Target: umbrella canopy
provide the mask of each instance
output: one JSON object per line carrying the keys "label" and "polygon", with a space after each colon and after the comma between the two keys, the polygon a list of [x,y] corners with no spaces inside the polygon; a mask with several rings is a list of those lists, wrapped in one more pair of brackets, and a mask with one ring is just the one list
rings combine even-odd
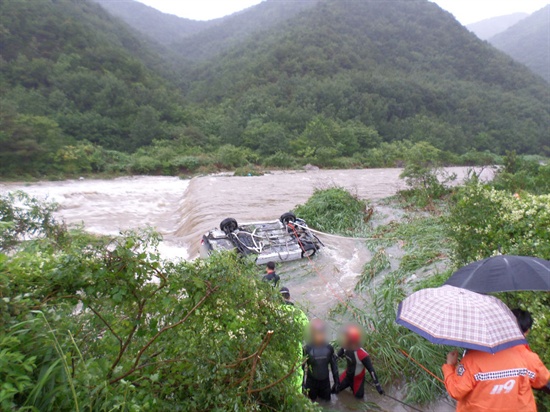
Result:
{"label": "umbrella canopy", "polygon": [[461,268],[453,274],[446,284],[466,289],[480,293],[486,293],[516,291],[550,291],[550,261],[532,257],[501,255],[475,262]]}
{"label": "umbrella canopy", "polygon": [[425,289],[414,293],[400,303],[396,322],[436,344],[448,345],[494,353],[498,352],[507,348],[527,343],[518,325],[515,317],[505,304],[496,298],[491,296],[478,294],[467,290],[450,286],[443,286],[435,289]]}

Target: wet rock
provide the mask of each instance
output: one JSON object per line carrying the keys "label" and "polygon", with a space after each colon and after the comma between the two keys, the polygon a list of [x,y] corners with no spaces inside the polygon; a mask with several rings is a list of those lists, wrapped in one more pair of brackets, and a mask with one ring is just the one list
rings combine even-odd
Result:
{"label": "wet rock", "polygon": [[307,171],[319,171],[320,169],[319,167],[309,164],[306,165],[302,168]]}

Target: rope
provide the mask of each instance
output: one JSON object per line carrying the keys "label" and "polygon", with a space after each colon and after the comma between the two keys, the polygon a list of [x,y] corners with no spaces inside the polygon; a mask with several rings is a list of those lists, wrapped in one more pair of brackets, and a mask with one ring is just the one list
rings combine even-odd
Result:
{"label": "rope", "polygon": [[444,384],[445,382],[440,378],[423,365],[419,362],[415,360],[412,356],[402,349],[400,349],[403,355],[420,367],[426,372],[441,383]]}
{"label": "rope", "polygon": [[332,234],[327,233],[312,229],[312,228],[295,223],[293,225],[300,228],[308,230],[313,233],[315,233],[323,236],[341,239],[350,240],[366,241],[383,240],[398,240],[398,238],[394,238],[368,237],[356,237],[344,236]]}
{"label": "rope", "polygon": [[[334,297],[348,309],[353,314],[356,319],[358,319],[358,317],[353,309],[349,306],[347,302],[338,295],[332,286],[317,268],[313,261],[309,255],[307,255],[308,260],[311,266],[316,273],[330,290]],[[295,235],[298,242],[303,250],[305,251],[305,248],[298,234],[294,225],[289,225],[293,231]],[[301,227],[303,226],[295,225]]]}
{"label": "rope", "polygon": [[[399,403],[402,405],[418,412],[424,412],[424,411],[418,408],[396,398],[392,396],[385,393],[382,395]],[[375,388],[376,387],[372,382],[368,381],[369,385]]]}

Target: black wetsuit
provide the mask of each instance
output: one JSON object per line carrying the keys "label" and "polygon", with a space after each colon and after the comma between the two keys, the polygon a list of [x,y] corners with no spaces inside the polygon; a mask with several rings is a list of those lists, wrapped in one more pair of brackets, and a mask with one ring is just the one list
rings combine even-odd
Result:
{"label": "black wetsuit", "polygon": [[263,277],[263,281],[270,282],[272,282],[274,287],[278,287],[277,286],[280,280],[280,277],[275,273],[277,272],[270,272]]}
{"label": "black wetsuit", "polygon": [[347,364],[346,370],[340,377],[339,384],[337,385],[336,392],[340,392],[350,386],[356,398],[364,398],[364,387],[366,374],[364,370],[368,370],[379,393],[382,394],[384,393],[380,385],[368,353],[362,348],[355,350],[340,349],[337,355],[338,358],[345,357]]}
{"label": "black wetsuit", "polygon": [[307,371],[306,376],[305,389],[309,398],[315,402],[318,397],[329,402],[331,398],[331,388],[329,374],[329,369],[332,374],[335,383],[338,383],[338,370],[336,361],[334,348],[329,344],[318,346],[309,344],[304,347],[304,355],[308,358],[305,366]]}

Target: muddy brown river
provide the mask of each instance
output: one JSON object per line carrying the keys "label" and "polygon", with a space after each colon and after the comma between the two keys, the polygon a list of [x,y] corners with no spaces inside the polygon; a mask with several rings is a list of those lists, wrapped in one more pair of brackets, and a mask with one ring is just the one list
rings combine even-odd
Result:
{"label": "muddy brown river", "polygon": [[[218,225],[225,217],[233,217],[239,221],[272,220],[307,200],[316,188],[339,186],[349,189],[360,197],[374,202],[394,194],[405,186],[399,178],[400,169],[370,169],[366,170],[334,170],[275,172],[260,177],[237,177],[218,175],[199,177],[188,180],[170,177],[127,177],[110,180],[75,180],[26,184],[8,183],[0,184],[0,192],[23,190],[36,197],[57,202],[60,206],[58,213],[68,224],[81,224],[92,233],[113,235],[125,230],[148,226],[155,228],[165,238],[160,247],[162,255],[170,259],[192,259],[197,256],[202,234]],[[320,236],[326,246],[315,259],[316,273],[307,261],[289,263],[278,269],[283,284],[291,290],[292,297],[312,316],[323,317],[338,301],[352,293],[363,266],[372,256],[363,241]],[[343,394],[326,408],[334,410],[365,410],[364,405]],[[368,391],[369,400],[378,404],[381,410],[402,412],[411,410],[393,401]],[[455,410],[447,402],[420,408],[425,411],[445,412]],[[468,168],[448,168],[449,172],[456,173],[460,182],[465,176]],[[482,178],[492,178],[491,170],[487,169]],[[401,398],[395,389],[391,395]]]}

